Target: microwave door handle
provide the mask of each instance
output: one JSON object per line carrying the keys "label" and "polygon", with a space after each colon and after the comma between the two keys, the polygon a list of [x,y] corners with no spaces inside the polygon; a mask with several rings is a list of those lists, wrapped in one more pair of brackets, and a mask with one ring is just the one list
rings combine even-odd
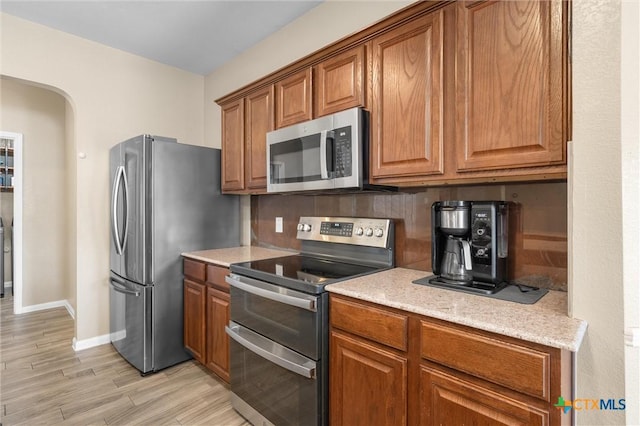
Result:
{"label": "microwave door handle", "polygon": [[323,129],[320,133],[320,163],[321,179],[325,180],[329,178],[327,163],[328,158],[327,157],[327,143],[328,131]]}

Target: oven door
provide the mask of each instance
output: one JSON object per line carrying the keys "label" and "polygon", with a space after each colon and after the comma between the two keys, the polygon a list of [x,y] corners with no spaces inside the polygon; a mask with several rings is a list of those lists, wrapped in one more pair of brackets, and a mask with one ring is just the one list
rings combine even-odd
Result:
{"label": "oven door", "polygon": [[231,274],[225,278],[230,287],[231,302],[230,307],[230,316],[231,320],[275,342],[314,360],[319,360],[324,349],[323,337],[326,333],[326,328],[323,324],[328,323],[327,314],[327,294],[311,295],[251,278],[235,274]]}
{"label": "oven door", "polygon": [[230,344],[232,402],[235,409],[254,424],[264,424],[262,417],[276,425],[322,425],[322,381],[323,373],[321,363],[307,358],[236,323],[231,321],[225,332],[231,337]]}

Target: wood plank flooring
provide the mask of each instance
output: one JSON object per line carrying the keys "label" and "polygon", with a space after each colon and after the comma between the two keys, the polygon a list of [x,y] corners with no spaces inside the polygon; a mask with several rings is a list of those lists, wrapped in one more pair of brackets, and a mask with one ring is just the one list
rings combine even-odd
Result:
{"label": "wood plank flooring", "polygon": [[18,315],[12,313],[13,298],[9,295],[0,300],[0,425],[129,425],[138,424],[161,425],[194,425],[249,426],[247,422],[233,410],[230,404],[228,387],[215,376],[195,361],[189,361],[145,377],[127,363],[109,344],[76,352],[71,347],[75,323],[64,308],[59,308]]}

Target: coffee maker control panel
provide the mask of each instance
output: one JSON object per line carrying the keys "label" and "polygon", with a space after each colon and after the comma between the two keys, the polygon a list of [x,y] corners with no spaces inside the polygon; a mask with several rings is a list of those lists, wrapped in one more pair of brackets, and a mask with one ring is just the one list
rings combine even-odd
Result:
{"label": "coffee maker control panel", "polygon": [[491,260],[493,247],[492,242],[494,239],[492,236],[492,224],[494,221],[491,209],[477,208],[472,209],[471,238],[471,252],[473,261],[480,264],[491,265]]}

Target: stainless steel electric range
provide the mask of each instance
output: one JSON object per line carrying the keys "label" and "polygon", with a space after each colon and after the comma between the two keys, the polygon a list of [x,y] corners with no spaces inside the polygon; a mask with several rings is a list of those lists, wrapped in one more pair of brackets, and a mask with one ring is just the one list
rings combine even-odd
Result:
{"label": "stainless steel electric range", "polygon": [[332,217],[301,217],[297,227],[297,239],[301,240],[301,254],[284,257],[233,264],[227,281],[231,287],[231,320],[226,330],[230,337],[232,406],[254,425],[326,425],[328,421],[328,297],[325,285],[394,267],[394,222],[388,219]]}

